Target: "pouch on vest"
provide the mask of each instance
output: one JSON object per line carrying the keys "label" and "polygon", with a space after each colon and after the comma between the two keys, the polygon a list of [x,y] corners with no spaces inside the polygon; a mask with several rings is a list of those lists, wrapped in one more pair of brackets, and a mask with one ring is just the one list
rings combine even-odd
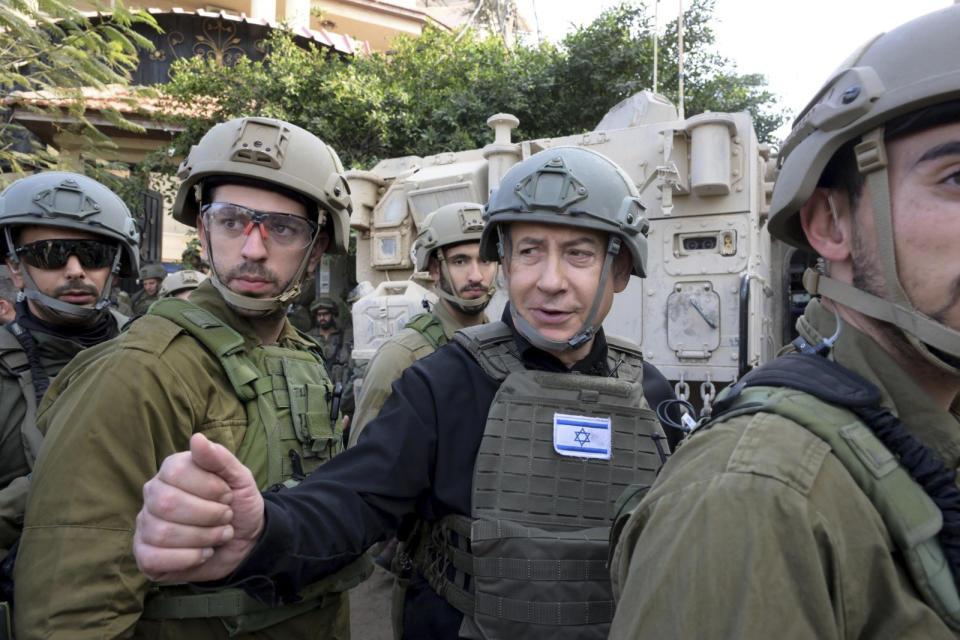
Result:
{"label": "pouch on vest", "polygon": [[[331,426],[328,400],[333,388],[320,357],[306,348],[295,350],[269,345],[258,345],[247,354],[242,336],[209,312],[186,300],[166,297],[152,304],[148,313],[168,319],[184,329],[217,358],[246,411],[248,423],[244,436],[235,454],[252,472],[261,490],[287,482],[297,482],[339,451],[340,428]],[[299,602],[272,608],[255,600],[240,589],[230,589],[208,592],[184,585],[166,585],[153,589],[145,604],[144,617],[150,619],[219,618],[232,633],[266,628],[322,605],[328,593],[335,596],[366,579],[372,571],[372,563],[364,556],[343,569],[301,590]]]}
{"label": "pouch on vest", "polygon": [[[614,606],[606,563],[611,510],[619,494],[630,484],[650,484],[663,461],[654,439],[665,438],[652,411],[647,408],[642,389],[642,367],[637,357],[626,368],[634,377],[614,378],[527,370],[511,351],[512,335],[501,322],[456,333],[455,339],[473,354],[488,373],[503,380],[492,403],[474,469],[471,517],[449,516],[434,525],[417,565],[436,591],[465,614],[460,633],[464,638],[541,638],[553,640],[607,638]],[[609,459],[560,454],[568,445],[559,446],[557,415],[579,417],[584,424],[607,425]]]}

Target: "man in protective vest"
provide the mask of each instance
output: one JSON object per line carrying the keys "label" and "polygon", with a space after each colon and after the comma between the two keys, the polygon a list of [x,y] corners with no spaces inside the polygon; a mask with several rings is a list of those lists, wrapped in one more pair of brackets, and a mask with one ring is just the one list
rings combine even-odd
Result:
{"label": "man in protective vest", "polygon": [[310,305],[310,312],[313,317],[313,327],[309,333],[320,344],[328,375],[332,382],[341,384],[342,389],[341,410],[346,416],[354,414],[353,370],[351,362],[351,355],[353,346],[352,331],[339,325],[337,321],[338,306],[334,298],[324,295]]}
{"label": "man in protective vest", "polygon": [[454,332],[465,327],[478,325],[489,321],[484,312],[495,290],[496,263],[479,258],[479,245],[483,226],[482,205],[471,203],[455,203],[441,207],[424,218],[413,246],[416,270],[429,273],[439,300],[432,308],[411,318],[404,328],[378,348],[366,371],[357,402],[357,411],[350,426],[350,444],[354,444],[364,428],[378,413],[390,394],[392,385],[407,367],[452,340]]}
{"label": "man in protective vest", "polygon": [[850,57],[802,112],[781,149],[779,174],[772,197],[770,231],[775,237],[820,255],[826,268],[808,272],[803,283],[814,297],[798,323],[794,351],[745,376],[717,400],[713,419],[684,442],[622,529],[611,567],[620,602],[610,638],[761,638],[787,635],[800,638],[953,638],[960,629],[960,604],[955,581],[960,574],[960,503],[955,470],[960,464],[960,426],[955,409],[960,382],[960,76],[957,64],[960,4],[910,22],[869,42]]}
{"label": "man in protective vest", "polygon": [[420,544],[406,551],[411,569],[403,603],[395,613],[404,638],[446,638],[605,639],[614,610],[606,566],[609,524],[617,496],[631,483],[649,483],[662,463],[667,441],[643,394],[644,365],[637,345],[605,335],[601,323],[632,275],[645,276],[647,220],[635,186],[623,170],[602,155],[584,148],[560,147],[534,154],[509,170],[487,204],[479,256],[501,262],[510,302],[500,321],[457,331],[454,341],[404,370],[377,418],[368,424],[357,444],[293,489],[262,495],[255,492],[251,474],[225,449],[195,436],[190,451],[168,458],[147,486],[133,546],[141,569],[157,580],[209,580],[229,576],[269,601],[289,601],[300,584],[328,575],[395,531],[403,518],[417,519]]}
{"label": "man in protective vest", "polygon": [[172,297],[158,300],[118,338],[88,351],[60,374],[41,407],[37,426],[48,435],[35,467],[15,575],[17,638],[220,638],[247,633],[244,637],[345,638],[349,635],[346,589],[363,579],[369,567],[351,565],[326,579],[298,585],[295,604],[268,607],[238,591],[151,583],[138,571],[129,546],[144,484],[166,455],[188,446],[191,434],[202,433],[237,454],[251,471],[255,489],[269,489],[297,483],[343,448],[341,426],[330,408],[336,401],[315,342],[291,327],[284,314],[306,274],[314,269],[324,251],[345,251],[350,207],[349,191],[336,153],[308,131],[279,120],[251,117],[215,125],[192,149],[180,168],[181,182],[174,205],[174,218],[196,227],[212,273],[186,300]]}
{"label": "man in protective vest", "polygon": [[[139,233],[124,201],[106,187],[85,175],[49,171],[17,180],[0,193],[0,249],[5,257],[8,273],[18,292],[14,319],[0,329],[0,558],[6,557],[20,535],[31,474],[43,437],[36,424],[37,407],[54,376],[80,351],[118,335],[120,327],[129,319],[109,307],[110,292],[117,277],[133,275],[137,271]],[[8,571],[12,569],[13,555],[1,565],[3,600],[11,596]],[[0,627],[6,626],[5,613],[0,613]]]}
{"label": "man in protective vest", "polygon": [[166,270],[162,264],[155,263],[145,265],[140,269],[139,277],[141,288],[132,295],[130,301],[134,314],[140,315],[146,312],[150,305],[160,297],[161,297],[159,292],[163,282],[167,276]]}

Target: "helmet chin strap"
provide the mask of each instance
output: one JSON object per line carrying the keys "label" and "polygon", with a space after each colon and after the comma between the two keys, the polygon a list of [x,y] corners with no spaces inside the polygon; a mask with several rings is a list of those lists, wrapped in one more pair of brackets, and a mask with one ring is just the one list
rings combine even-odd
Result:
{"label": "helmet chin strap", "polygon": [[[93,306],[79,305],[63,301],[43,293],[37,286],[26,267],[21,261],[14,250],[9,252],[8,259],[17,266],[24,280],[25,286],[22,293],[26,299],[32,300],[47,311],[54,317],[66,324],[82,324],[100,314],[110,303],[109,296],[113,286],[114,277],[118,274],[123,250],[122,246],[118,246],[112,264],[108,278],[98,299]],[[14,246],[10,232],[8,228],[4,230],[8,247]]]}
{"label": "helmet chin strap", "polygon": [[566,340],[554,340],[546,337],[534,328],[524,319],[517,312],[514,304],[510,304],[511,317],[517,330],[533,345],[543,350],[550,351],[573,351],[588,343],[599,329],[599,325],[594,324],[604,293],[614,259],[618,255],[621,248],[621,238],[612,235],[608,241],[606,254],[596,293],[588,315],[580,329],[570,338]]}
{"label": "helmet chin strap", "polygon": [[[313,247],[319,236],[319,230],[314,239],[306,249],[297,271],[284,290],[275,297],[267,298],[256,298],[239,294],[231,290],[220,278],[211,251],[207,249],[207,258],[211,271],[210,280],[213,285],[230,305],[239,309],[254,317],[261,317],[271,315],[285,309],[288,304],[300,294],[302,280],[308,266]],[[204,229],[208,247],[212,247],[209,231]]]}
{"label": "helmet chin strap", "polygon": [[[441,281],[435,289],[436,294],[463,312],[469,315],[477,314],[487,307],[496,290],[495,281],[497,272],[495,271],[489,285],[482,296],[474,299],[466,299],[449,292],[456,291],[446,260],[441,249],[434,252],[439,262]],[[449,286],[449,291],[442,286],[443,281]]]}

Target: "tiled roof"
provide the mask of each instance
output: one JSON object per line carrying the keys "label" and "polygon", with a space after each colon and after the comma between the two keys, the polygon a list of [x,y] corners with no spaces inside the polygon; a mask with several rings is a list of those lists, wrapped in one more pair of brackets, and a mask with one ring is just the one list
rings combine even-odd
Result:
{"label": "tiled roof", "polygon": [[[112,109],[126,115],[140,115],[151,116],[160,112],[196,117],[204,116],[214,107],[210,104],[205,104],[201,101],[194,104],[195,109],[187,109],[182,105],[175,105],[170,98],[162,95],[153,97],[139,95],[137,88],[116,84],[109,84],[100,89],[85,86],[81,90],[87,110],[95,110]],[[63,107],[69,106],[74,100],[68,89],[62,92],[40,91],[11,91],[2,101],[5,106],[13,106],[24,103],[42,107],[58,106]]]}

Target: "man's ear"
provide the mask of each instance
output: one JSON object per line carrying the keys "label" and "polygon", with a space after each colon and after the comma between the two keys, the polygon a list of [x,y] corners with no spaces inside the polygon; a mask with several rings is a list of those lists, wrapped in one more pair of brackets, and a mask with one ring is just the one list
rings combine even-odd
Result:
{"label": "man's ear", "polygon": [[22,290],[24,288],[25,284],[22,272],[23,265],[17,265],[13,263],[7,258],[6,263],[10,277],[14,285],[18,290]]}
{"label": "man's ear", "polygon": [[628,285],[632,269],[632,255],[630,251],[625,248],[615,257],[612,267],[614,293],[621,293]]}
{"label": "man's ear", "polygon": [[849,201],[847,197],[833,189],[817,188],[800,210],[801,225],[809,243],[818,255],[831,262],[841,262],[851,258],[852,238],[852,213],[849,209]]}
{"label": "man's ear", "polygon": [[330,242],[330,238],[327,232],[320,231],[313,246],[310,259],[308,263],[307,273],[312,275],[317,265],[320,261]]}

